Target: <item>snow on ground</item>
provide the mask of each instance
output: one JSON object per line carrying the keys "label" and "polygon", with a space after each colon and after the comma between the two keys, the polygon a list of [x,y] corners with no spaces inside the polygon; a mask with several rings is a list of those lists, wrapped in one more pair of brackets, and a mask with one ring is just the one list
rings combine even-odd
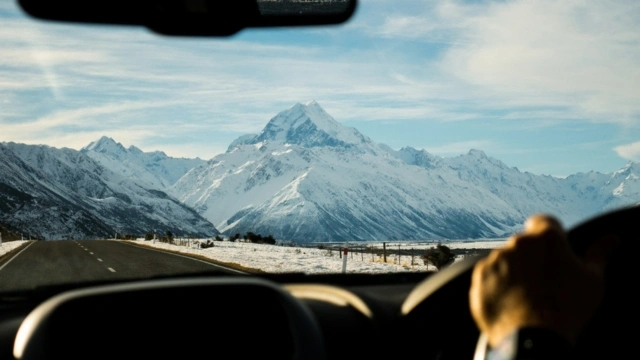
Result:
{"label": "snow on ground", "polygon": [[442,245],[446,245],[452,249],[458,249],[462,248],[469,249],[492,249],[497,248],[502,246],[506,244],[507,239],[501,239],[497,240],[490,240],[468,241],[461,241],[447,242]]}
{"label": "snow on ground", "polygon": [[[239,264],[245,267],[262,270],[269,273],[289,273],[293,272],[310,274],[327,273],[340,273],[342,269],[342,260],[337,250],[257,244],[240,242],[214,241],[215,246],[211,248],[201,249],[194,246],[194,242],[202,242],[206,240],[190,240],[191,247],[150,241],[139,239],[132,242],[163,249],[177,251],[181,253],[198,255],[222,262]],[[411,263],[411,256],[406,255],[400,256],[399,263],[396,254],[387,255],[387,263],[384,263],[382,257],[374,254],[354,252],[348,255],[347,266],[347,273],[380,273],[422,271],[435,270],[434,266],[425,266],[416,251],[413,267]],[[475,242],[454,243],[460,247],[471,248]],[[503,241],[498,244],[494,243],[497,248]],[[462,246],[463,243],[470,246]],[[479,244],[476,248],[480,248]]]}
{"label": "snow on ground", "polygon": [[0,256],[2,256],[15,249],[26,243],[30,242],[26,240],[23,241],[17,241],[3,242],[0,246]]}
{"label": "snow on ground", "polygon": [[[494,249],[500,247],[506,243],[507,239],[482,239],[478,240],[457,240],[435,241],[386,241],[387,249],[394,250],[398,248],[399,245],[402,250],[414,249],[415,250],[423,250],[435,247],[439,243],[447,246],[451,249]],[[333,247],[354,247],[358,248],[363,247],[382,249],[383,243],[375,241],[365,242],[359,241],[357,242],[338,242],[316,243],[303,244],[302,246],[308,246],[315,247],[318,245],[323,245]]]}
{"label": "snow on ground", "polygon": [[[440,243],[452,249],[492,249],[500,247],[506,243],[507,239],[483,239],[481,240],[453,240],[441,241]],[[396,241],[392,242],[386,242],[388,249],[397,249],[398,245],[403,249],[409,249],[422,250],[434,247],[440,242],[436,241],[423,241],[419,242],[411,241]],[[363,245],[380,249],[384,246],[382,242],[368,242],[364,243],[360,242],[354,242],[353,245],[358,246],[363,246]],[[350,243],[335,243],[335,245],[342,246]],[[326,245],[330,245],[333,243],[326,243]]]}

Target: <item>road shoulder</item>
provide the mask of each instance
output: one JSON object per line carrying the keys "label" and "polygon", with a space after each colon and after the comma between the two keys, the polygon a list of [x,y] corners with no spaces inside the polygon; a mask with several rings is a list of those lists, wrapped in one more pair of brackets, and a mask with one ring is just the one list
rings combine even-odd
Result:
{"label": "road shoulder", "polygon": [[136,246],[142,248],[146,248],[151,250],[163,252],[181,256],[188,257],[220,266],[247,273],[252,274],[260,274],[265,273],[265,271],[258,269],[247,267],[236,263],[224,262],[212,259],[211,258],[195,254],[171,250],[169,249],[162,249],[152,246],[133,241],[125,240],[119,240],[119,242],[128,244],[132,246]]}
{"label": "road shoulder", "polygon": [[[21,244],[20,244],[12,249],[5,252],[0,251],[0,266],[3,266],[9,261],[17,254],[23,250],[24,250],[26,246],[28,246],[34,242],[35,241],[21,241]],[[8,243],[3,243],[2,247],[7,245],[12,243],[10,242],[6,242]]]}

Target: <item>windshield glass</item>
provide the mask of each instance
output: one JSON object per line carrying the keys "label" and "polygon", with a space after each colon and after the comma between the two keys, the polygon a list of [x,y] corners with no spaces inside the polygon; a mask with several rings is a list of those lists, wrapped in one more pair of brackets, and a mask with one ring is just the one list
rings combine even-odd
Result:
{"label": "windshield glass", "polygon": [[229,38],[164,37],[141,28],[40,22],[25,16],[13,1],[0,1],[0,274],[13,280],[0,283],[0,291],[105,279],[142,278],[221,270],[208,265],[209,261],[239,271],[326,273],[413,272],[435,270],[465,256],[488,251],[522,228],[526,216],[542,211],[558,216],[567,228],[595,214],[640,202],[640,131],[637,126],[640,107],[639,8],[634,1],[563,2],[551,1],[361,1],[354,17],[343,26],[245,30]]}

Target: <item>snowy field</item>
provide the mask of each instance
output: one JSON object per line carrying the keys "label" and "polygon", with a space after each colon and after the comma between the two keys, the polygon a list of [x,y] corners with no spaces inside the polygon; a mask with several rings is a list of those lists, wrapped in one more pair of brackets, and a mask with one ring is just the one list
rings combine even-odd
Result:
{"label": "snowy field", "polygon": [[19,247],[24,244],[30,242],[25,240],[26,241],[17,241],[3,242],[0,246],[0,256],[4,256],[7,253]]}
{"label": "snowy field", "polygon": [[[238,264],[248,268],[257,269],[271,273],[289,273],[293,272],[310,274],[331,273],[341,273],[343,260],[337,250],[321,249],[306,247],[279,246],[239,242],[219,241],[214,241],[215,246],[211,248],[201,249],[193,245],[206,240],[191,240],[189,244],[184,246],[143,240],[139,239],[131,242],[163,249],[171,250],[186,254],[194,254],[222,262]],[[397,256],[397,254],[388,255],[386,264],[380,254],[353,251],[347,257],[347,273],[373,273],[412,272],[435,270],[433,266],[424,265],[423,261],[419,258],[419,251],[415,252],[412,264],[412,257],[408,255]],[[458,248],[487,248],[500,246],[504,241],[452,242],[445,245]],[[396,246],[400,243],[388,243],[387,247]],[[422,248],[434,246],[434,244]]]}
{"label": "snowy field", "polygon": [[[505,244],[508,239],[501,239],[464,240],[453,240],[441,241],[440,243],[452,249],[492,249],[497,248]],[[386,243],[387,248],[392,250],[397,249],[398,245],[402,250],[412,249],[419,250],[423,250],[434,247],[440,242],[437,241],[391,241]],[[370,248],[383,249],[383,242],[330,242],[328,243],[313,243],[302,245],[304,247],[316,247],[320,245],[335,247],[359,248],[364,246]]]}

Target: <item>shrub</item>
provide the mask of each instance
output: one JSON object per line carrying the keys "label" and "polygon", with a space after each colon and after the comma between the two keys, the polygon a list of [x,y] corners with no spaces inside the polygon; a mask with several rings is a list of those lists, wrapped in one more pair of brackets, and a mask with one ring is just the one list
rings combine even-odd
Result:
{"label": "shrub", "polygon": [[204,248],[202,249],[214,247],[214,242],[210,240],[207,240],[206,243],[200,243],[200,248]]}
{"label": "shrub", "polygon": [[271,235],[266,236],[268,237],[263,238],[263,242],[267,244],[274,245],[276,244],[276,239]]}
{"label": "shrub", "polygon": [[271,235],[264,237],[262,235],[253,233],[254,232],[248,232],[244,235],[244,239],[249,241],[252,243],[263,244],[267,243],[265,244],[275,245],[276,243],[276,239]]}
{"label": "shrub", "polygon": [[449,247],[443,245],[439,243],[437,246],[426,250],[421,257],[426,265],[430,264],[434,266],[439,270],[443,267],[454,262],[455,256]]}

